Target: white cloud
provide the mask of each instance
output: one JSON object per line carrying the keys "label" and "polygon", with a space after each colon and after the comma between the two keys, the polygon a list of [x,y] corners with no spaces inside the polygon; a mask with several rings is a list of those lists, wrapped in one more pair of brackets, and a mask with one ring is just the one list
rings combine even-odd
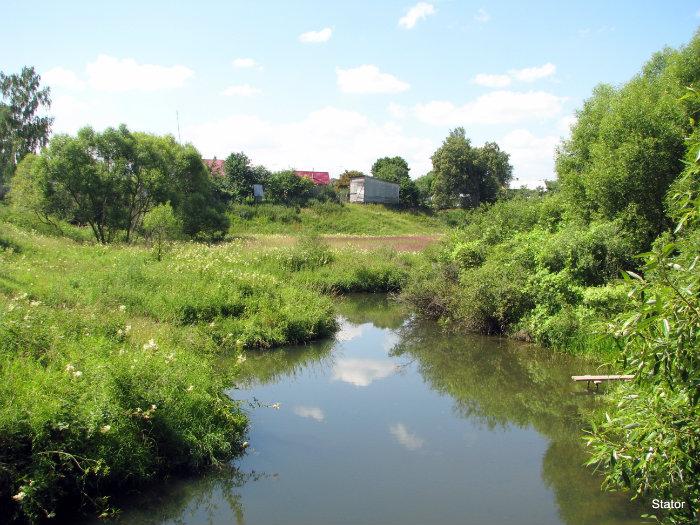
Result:
{"label": "white cloud", "polygon": [[574,115],[568,115],[559,119],[557,123],[557,128],[563,135],[568,136],[570,133],[572,127],[577,121],[577,117]]}
{"label": "white cloud", "polygon": [[408,114],[408,110],[406,107],[393,102],[391,102],[387,107],[388,112],[393,118],[401,119],[405,118]]}
{"label": "white cloud", "polygon": [[513,70],[509,73],[516,79],[523,82],[533,82],[539,79],[548,77],[554,75],[556,71],[556,66],[551,63],[547,63],[541,66],[526,68],[518,70]]}
{"label": "white cloud", "polygon": [[246,68],[252,68],[258,66],[257,62],[251,58],[237,58],[232,61],[233,67],[241,69]]}
{"label": "white cloud", "polygon": [[83,90],[85,86],[85,82],[81,79],[72,71],[59,66],[48,70],[42,74],[42,81],[53,88],[64,88],[72,90]]}
{"label": "white cloud", "polygon": [[312,419],[319,422],[323,422],[325,418],[324,413],[321,408],[317,407],[307,406],[295,406],[293,409],[293,413],[301,417],[306,418]]}
{"label": "white cloud", "polygon": [[340,359],[335,364],[333,368],[333,379],[342,381],[356,386],[363,387],[369,386],[374,381],[385,378],[395,373],[396,367],[392,362],[369,359]]}
{"label": "white cloud", "polygon": [[479,9],[478,9],[476,14],[474,18],[477,22],[481,23],[485,23],[491,20],[491,16],[485,9],[481,8]]}
{"label": "white cloud", "polygon": [[700,11],[699,9],[696,13],[696,17],[700,17]]}
{"label": "white cloud", "polygon": [[406,14],[398,20],[398,25],[407,29],[411,29],[416,25],[418,21],[426,18],[435,13],[435,9],[432,4],[425,2],[419,2],[408,10]]}
{"label": "white cloud", "polygon": [[239,85],[233,85],[229,87],[222,91],[222,95],[229,96],[237,96],[250,97],[261,93],[261,90],[255,87],[248,84],[243,84]]}
{"label": "white cloud", "polygon": [[480,73],[475,76],[472,83],[479,85],[487,87],[496,88],[501,88],[510,85],[511,79],[509,75],[503,74],[488,74]]}
{"label": "white cloud", "polygon": [[397,93],[405,91],[409,89],[410,85],[390,74],[381,72],[377,66],[373,65],[362,65],[357,67],[348,69],[336,68],[337,84],[341,91],[347,93]]}
{"label": "white cloud", "polygon": [[424,445],[425,441],[414,433],[410,432],[406,426],[402,423],[397,423],[390,426],[390,432],[402,446],[411,451],[420,449]]}
{"label": "white cloud", "polygon": [[555,178],[554,163],[554,156],[556,147],[560,142],[560,136],[550,135],[538,137],[526,129],[517,129],[508,133],[498,141],[502,149],[509,153],[515,179],[510,185],[515,187],[526,185],[530,187],[542,186],[545,180],[551,180]]}
{"label": "white cloud", "polygon": [[86,69],[89,85],[97,90],[115,92],[135,90],[151,92],[166,89],[181,87],[187,79],[195,75],[192,70],[183,65],[165,66],[149,64],[140,64],[130,58],[120,59],[102,54],[100,54],[95,61],[87,64]]}
{"label": "white cloud", "polygon": [[502,124],[515,123],[528,120],[543,120],[557,117],[561,112],[565,98],[546,92],[540,91],[518,92],[501,90],[488,93],[477,98],[461,106],[456,106],[450,101],[432,101],[425,104],[418,104],[413,109],[414,113],[419,120],[428,124],[443,126],[473,124]]}
{"label": "white cloud", "polygon": [[[69,95],[61,95],[53,98],[51,106],[51,113],[55,120],[52,128],[53,132],[64,133],[74,133],[83,126],[88,125],[86,118],[90,113],[91,106],[83,100]],[[92,121],[88,124],[94,125]]]}
{"label": "white cloud", "polygon": [[299,37],[299,41],[303,43],[321,43],[326,42],[331,39],[332,34],[332,30],[329,26],[319,31],[310,31],[302,33]]}
{"label": "white cloud", "polygon": [[194,143],[205,157],[225,158],[230,152],[243,150],[257,163],[262,163],[272,170],[289,168],[326,170],[336,177],[345,169],[358,169],[367,173],[373,163],[378,157],[400,155],[406,159],[414,176],[419,176],[430,170],[430,157],[437,146],[432,140],[407,135],[398,124],[376,122],[357,112],[330,107],[325,107],[309,114],[301,120],[290,122],[272,122],[251,114],[236,114],[213,121],[183,128],[183,136]]}
{"label": "white cloud", "polygon": [[349,341],[357,338],[361,336],[364,330],[364,325],[358,325],[343,321],[341,325],[339,330],[335,333],[335,339],[339,341]]}

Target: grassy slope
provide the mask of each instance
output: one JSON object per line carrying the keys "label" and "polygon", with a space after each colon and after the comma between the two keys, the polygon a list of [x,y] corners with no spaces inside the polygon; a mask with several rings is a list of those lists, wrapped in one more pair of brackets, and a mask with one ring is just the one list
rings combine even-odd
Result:
{"label": "grassy slope", "polygon": [[379,205],[344,204],[322,203],[298,210],[292,208],[271,205],[249,206],[234,206],[231,215],[231,234],[301,234],[305,233],[363,235],[425,235],[443,233],[447,226],[440,216],[422,212],[396,210]]}
{"label": "grassy slope", "polygon": [[251,348],[306,341],[329,335],[335,328],[335,310],[328,292],[397,290],[405,282],[416,255],[388,251],[332,250],[307,239],[292,247],[263,248],[240,241],[216,246],[179,243],[158,263],[144,247],[100,246],[40,234],[0,221],[0,477],[0,515],[37,519],[84,505],[99,512],[107,505],[101,498],[124,485],[137,484],[171,469],[191,470],[228,459],[239,450],[246,422],[237,405],[222,394],[237,370],[214,370],[214,357],[220,352],[236,353]]}

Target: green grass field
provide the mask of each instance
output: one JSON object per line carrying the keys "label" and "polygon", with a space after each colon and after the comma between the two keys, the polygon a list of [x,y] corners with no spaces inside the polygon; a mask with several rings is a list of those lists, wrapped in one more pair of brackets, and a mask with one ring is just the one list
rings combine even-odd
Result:
{"label": "green grass field", "polygon": [[395,210],[382,205],[370,204],[354,204],[318,203],[305,208],[297,208],[266,204],[254,206],[234,205],[229,215],[231,222],[230,232],[234,235],[245,234],[277,234],[296,235],[308,233],[335,235],[339,234],[358,235],[426,235],[443,233],[448,228],[448,220],[455,220],[448,213],[430,213],[422,211]]}

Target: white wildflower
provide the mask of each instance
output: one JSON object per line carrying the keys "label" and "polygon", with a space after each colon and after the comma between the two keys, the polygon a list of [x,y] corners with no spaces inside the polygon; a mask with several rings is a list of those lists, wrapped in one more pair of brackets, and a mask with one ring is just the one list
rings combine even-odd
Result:
{"label": "white wildflower", "polygon": [[30,306],[33,307],[39,306],[41,303],[41,301],[38,301],[34,300],[30,302]]}
{"label": "white wildflower", "polygon": [[108,425],[104,425],[100,428],[100,432],[104,434],[110,431],[111,427],[111,425],[107,424]]}
{"label": "white wildflower", "polygon": [[82,375],[83,374],[82,371],[78,370],[77,370],[73,372],[73,377],[76,378],[80,378]]}
{"label": "white wildflower", "polygon": [[150,339],[149,342],[143,345],[143,349],[146,350],[156,350],[158,347],[154,339]]}
{"label": "white wildflower", "polygon": [[21,491],[11,497],[13,498],[12,499],[18,502],[20,502],[24,499],[26,495],[25,492]]}
{"label": "white wildflower", "polygon": [[75,369],[75,367],[71,364],[67,364],[65,368],[66,372],[73,372]]}
{"label": "white wildflower", "polygon": [[124,312],[126,310],[126,306],[122,304],[123,305],[119,305],[118,310]]}

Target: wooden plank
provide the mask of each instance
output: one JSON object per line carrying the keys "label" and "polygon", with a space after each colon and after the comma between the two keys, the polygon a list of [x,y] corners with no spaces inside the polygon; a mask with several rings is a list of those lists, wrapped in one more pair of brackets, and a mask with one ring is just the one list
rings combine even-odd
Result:
{"label": "wooden plank", "polygon": [[592,381],[621,380],[630,380],[635,377],[632,375],[584,375],[580,376],[571,376],[574,381]]}

